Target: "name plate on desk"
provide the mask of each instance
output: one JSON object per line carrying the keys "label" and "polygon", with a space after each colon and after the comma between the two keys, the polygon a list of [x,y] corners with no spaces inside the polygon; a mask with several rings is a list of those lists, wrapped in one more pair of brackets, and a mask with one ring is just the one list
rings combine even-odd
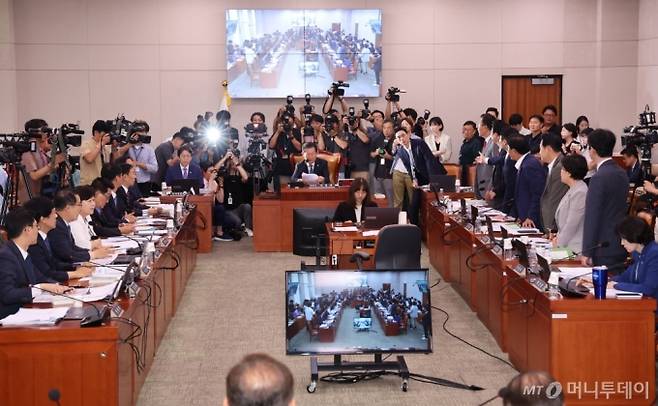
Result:
{"label": "name plate on desk", "polygon": [[569,316],[565,313],[554,313],[551,315],[552,319],[567,319],[568,317]]}
{"label": "name plate on desk", "polygon": [[472,224],[469,223],[465,225],[465,229],[469,231],[473,231],[473,228]]}
{"label": "name plate on desk", "polygon": [[503,255],[503,251],[501,247],[499,245],[495,245],[492,250],[496,255]]}
{"label": "name plate on desk", "polygon": [[517,264],[514,268],[514,270],[517,274],[521,276],[525,276],[526,271],[525,267],[519,264]]}

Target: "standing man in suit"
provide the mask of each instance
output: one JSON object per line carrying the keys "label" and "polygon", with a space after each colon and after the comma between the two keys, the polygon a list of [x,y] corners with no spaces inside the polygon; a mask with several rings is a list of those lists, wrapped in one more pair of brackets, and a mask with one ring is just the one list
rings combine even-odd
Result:
{"label": "standing man in suit", "polygon": [[560,136],[552,132],[541,135],[540,156],[542,162],[547,165],[548,171],[546,182],[541,198],[541,214],[542,224],[545,229],[552,230],[557,230],[555,218],[555,213],[561,200],[568,190],[568,186],[561,181],[562,157],[562,140]]}
{"label": "standing man in suit", "polygon": [[[482,116],[479,128],[479,132],[484,141],[483,147],[479,155],[485,158],[495,158],[499,153],[499,148],[494,139],[494,128],[495,118],[490,114],[484,114]],[[475,187],[474,188],[475,194],[478,199],[484,199],[486,191],[491,190],[492,186],[493,166],[478,163],[476,167]]]}
{"label": "standing man in suit", "polygon": [[192,152],[189,146],[184,146],[178,149],[179,165],[172,166],[168,168],[165,178],[165,182],[169,185],[171,185],[173,181],[184,179],[196,179],[200,189],[204,187],[204,180],[203,173],[200,167],[192,162]]}
{"label": "standing man in suit", "polygon": [[37,196],[25,203],[23,207],[32,212],[37,223],[38,229],[38,233],[37,242],[29,247],[28,252],[32,260],[34,267],[45,276],[59,282],[65,282],[71,279],[86,277],[92,274],[92,269],[88,267],[76,266],[72,263],[68,263],[57,260],[54,256],[47,235],[56,225],[57,215],[51,200],[41,196]]}
{"label": "standing man in suit", "polygon": [[533,227],[541,229],[540,201],[546,180],[546,173],[540,162],[535,156],[530,154],[530,149],[528,141],[525,137],[518,135],[509,138],[509,152],[510,158],[516,161],[515,166],[517,171],[514,200],[515,212],[516,216],[521,222],[523,227]]}
{"label": "standing man in suit", "polygon": [[482,149],[483,145],[483,139],[476,135],[476,124],[472,121],[468,120],[463,125],[462,134],[464,139],[460,149],[458,161],[461,169],[460,173],[461,185],[469,185],[468,174],[469,168],[474,162],[474,161]]}
{"label": "standing man in suit", "polygon": [[401,209],[406,196],[408,204],[408,215],[412,224],[418,224],[418,212],[420,205],[420,186],[428,184],[431,175],[443,175],[447,173],[443,165],[437,162],[427,144],[421,139],[411,139],[410,129],[400,128],[396,133],[396,138],[393,144],[393,155],[394,159],[391,167],[393,184],[394,207]]}
{"label": "standing man in suit", "polygon": [[21,305],[31,303],[34,297],[40,294],[42,290],[60,294],[64,293],[70,288],[58,285],[46,277],[34,267],[28,252],[29,247],[37,242],[38,228],[32,212],[22,207],[17,207],[8,213],[5,218],[5,226],[9,240],[0,250],[0,319],[17,312]]}
{"label": "standing man in suit", "polygon": [[318,184],[325,184],[329,182],[329,176],[328,165],[326,161],[322,159],[317,159],[317,147],[315,143],[309,142],[304,144],[302,148],[303,152],[304,160],[297,164],[291,179],[294,182],[301,181],[303,173],[310,174],[316,174],[318,177]]}
{"label": "standing man in suit", "polygon": [[[626,213],[627,207],[626,201],[629,187],[629,182],[625,171],[611,159],[616,140],[616,136],[611,131],[603,129],[596,129],[587,137],[592,161],[596,166],[596,172],[590,179],[585,208],[585,222],[583,236],[583,245],[582,262],[584,266],[613,265],[618,265],[626,259],[627,253],[621,244],[619,235],[615,231],[616,226],[622,221]],[[605,248],[592,248],[606,242],[610,245]]]}
{"label": "standing man in suit", "polygon": [[509,148],[508,141],[511,136],[520,134],[514,128],[508,127],[503,130],[501,135],[494,131],[494,139],[497,143],[500,151],[497,156],[490,158],[485,157],[481,155],[476,159],[476,163],[489,165],[493,167],[492,184],[491,189],[485,193],[485,199],[492,202],[492,206],[510,215],[514,216],[512,209],[514,198],[516,175],[515,161],[510,158],[508,151]]}

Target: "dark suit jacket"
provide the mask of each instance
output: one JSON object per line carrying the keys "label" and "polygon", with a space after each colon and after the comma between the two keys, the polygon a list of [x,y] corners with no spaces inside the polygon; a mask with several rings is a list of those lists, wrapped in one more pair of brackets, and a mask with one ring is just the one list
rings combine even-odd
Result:
{"label": "dark suit jacket", "polygon": [[117,206],[120,212],[123,211],[123,212],[132,213],[138,216],[142,215],[143,210],[147,209],[147,207],[141,204],[138,200],[141,195],[139,195],[135,192],[135,188],[128,188],[128,193],[123,187],[119,187],[116,193],[117,195]]}
{"label": "dark suit jacket", "polygon": [[[590,179],[586,200],[583,237],[583,255],[592,258],[595,265],[610,265],[626,258],[627,253],[621,245],[620,238],[614,230],[627,213],[627,197],[629,186],[628,178],[624,170],[612,160],[603,163],[597,171]],[[609,243],[609,247],[593,249],[590,248],[606,241]]]}
{"label": "dark suit jacket", "polygon": [[37,241],[37,243],[29,247],[28,252],[35,268],[45,276],[55,281],[60,282],[68,281],[68,271],[73,271],[75,268],[72,263],[69,263],[58,260],[51,252],[52,248],[48,248],[46,241],[39,234]]}
{"label": "dark suit jacket", "polygon": [[53,254],[60,262],[71,263],[89,261],[90,257],[89,251],[75,245],[71,232],[63,219],[57,216],[56,227],[48,233],[48,238]]}
{"label": "dark suit jacket", "polygon": [[33,267],[33,280],[29,280],[27,268],[30,267],[23,258],[18,248],[13,241],[8,241],[0,250],[0,319],[17,312],[21,305],[32,302],[32,295],[30,285],[51,281]]}
{"label": "dark suit jacket", "polygon": [[112,237],[122,235],[118,227],[119,223],[113,219],[108,219],[102,210],[95,210],[91,215],[93,228],[96,235],[102,238]]}
{"label": "dark suit jacket", "polygon": [[516,160],[506,159],[507,155],[506,151],[502,150],[498,156],[488,160],[489,164],[494,166],[494,174],[493,178],[494,184],[494,191],[496,194],[496,201],[498,204],[498,209],[516,218],[516,211],[514,201],[516,185],[516,177],[517,171],[515,167]]}
{"label": "dark suit jacket", "polygon": [[[431,174],[432,175],[444,175],[448,173],[443,166],[436,160],[426,142],[422,139],[411,138],[410,143],[414,168],[414,173],[419,186],[429,184]],[[393,163],[395,166],[395,157]]]}
{"label": "dark suit jacket", "polygon": [[639,161],[631,168],[627,169],[627,174],[629,181],[629,183],[633,183],[636,186],[642,186],[643,182],[644,174],[640,163]]}
{"label": "dark suit jacket", "polygon": [[[199,188],[204,188],[204,179],[202,171],[200,167],[194,163],[190,163],[188,170],[188,175],[187,179],[196,179],[199,184]],[[182,171],[180,165],[175,165],[168,168],[165,177],[165,181],[169,186],[175,180],[179,180],[183,179]]]}
{"label": "dark suit jacket", "polygon": [[540,209],[540,202],[546,180],[546,169],[533,155],[528,154],[523,160],[516,177],[514,204],[516,208],[516,216],[519,220],[523,221],[529,218],[534,222],[535,226],[541,230],[542,228]]}
{"label": "dark suit jacket", "polygon": [[[313,169],[313,173],[324,178],[324,184],[329,183],[330,179],[329,180],[330,175],[329,174],[328,165],[326,161],[322,159],[316,158]],[[303,173],[308,173],[308,166],[305,160],[298,163],[295,168],[294,172],[291,179],[292,181],[296,181],[301,180]]]}
{"label": "dark suit jacket", "polygon": [[122,222],[125,214],[125,208],[119,203],[118,193],[116,199],[110,196],[105,206],[103,207],[102,212],[105,218],[112,223],[116,223],[117,225]]}
{"label": "dark suit jacket", "polygon": [[[355,209],[346,201],[338,203],[340,204],[337,207],[332,221],[337,222],[344,222],[349,221],[356,222],[356,216]],[[362,206],[361,211],[361,220],[363,221],[365,218],[365,207],[377,207],[377,203],[371,202],[368,204]]]}
{"label": "dark suit jacket", "polygon": [[569,189],[568,186],[561,182],[561,177],[560,173],[562,168],[562,154],[559,154],[554,164],[549,177],[547,178],[544,190],[541,197],[541,214],[543,227],[553,230],[557,230],[557,226],[555,218],[555,213],[560,202]]}

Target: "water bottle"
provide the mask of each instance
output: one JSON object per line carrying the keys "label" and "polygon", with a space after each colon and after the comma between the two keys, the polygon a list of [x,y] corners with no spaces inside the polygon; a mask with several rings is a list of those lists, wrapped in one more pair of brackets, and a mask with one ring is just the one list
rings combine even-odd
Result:
{"label": "water bottle", "polygon": [[456,192],[460,192],[461,183],[459,178],[457,177],[455,181],[455,190]]}

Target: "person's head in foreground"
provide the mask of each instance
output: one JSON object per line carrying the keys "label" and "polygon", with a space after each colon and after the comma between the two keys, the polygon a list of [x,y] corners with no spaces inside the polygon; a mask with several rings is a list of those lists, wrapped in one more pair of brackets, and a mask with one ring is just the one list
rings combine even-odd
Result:
{"label": "person's head in foreground", "polygon": [[500,390],[499,394],[505,406],[558,406],[563,405],[563,400],[562,387],[551,375],[546,372],[537,371],[535,372],[528,372],[519,374],[510,381],[507,386]]}
{"label": "person's head in foreground", "polygon": [[290,370],[282,363],[265,354],[251,354],[246,356],[230,370],[226,380],[226,397],[223,402],[224,406],[294,406],[295,402],[293,398],[293,387],[294,381]]}

